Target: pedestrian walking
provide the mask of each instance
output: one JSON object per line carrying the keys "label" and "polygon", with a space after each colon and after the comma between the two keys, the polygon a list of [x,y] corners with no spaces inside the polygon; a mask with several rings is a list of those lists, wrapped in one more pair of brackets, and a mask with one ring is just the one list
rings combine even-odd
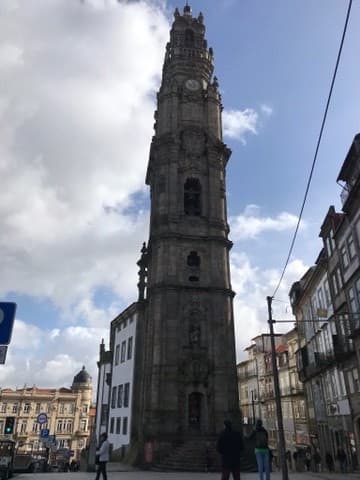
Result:
{"label": "pedestrian walking", "polygon": [[263,428],[262,419],[257,419],[256,424],[255,430],[250,437],[255,437],[255,454],[258,468],[259,476],[259,480],[264,480],[264,471],[265,473],[265,480],[270,480],[270,453],[268,445],[268,433],[264,427]]}
{"label": "pedestrian walking", "polygon": [[305,461],[306,471],[310,472],[311,460],[311,451],[310,447],[308,447],[305,454]]}
{"label": "pedestrian walking", "polygon": [[109,460],[109,453],[110,445],[107,438],[107,433],[105,432],[100,435],[100,443],[96,451],[96,455],[97,471],[95,480],[99,480],[101,474],[102,474],[103,480],[107,480],[106,464]]}
{"label": "pedestrian walking", "polygon": [[337,460],[339,461],[341,473],[346,473],[347,471],[347,459],[346,454],[343,448],[339,447],[337,451]]}
{"label": "pedestrian walking", "polygon": [[333,472],[334,470],[334,462],[332,454],[330,452],[326,452],[325,459],[325,463],[326,461],[327,468],[329,472]]}
{"label": "pedestrian walking", "polygon": [[220,435],[217,442],[217,452],[221,455],[222,471],[221,480],[229,480],[231,473],[234,480],[240,480],[240,458],[243,447],[243,439],[241,433],[233,430],[231,422],[225,419],[224,424],[224,430]]}
{"label": "pedestrian walking", "polygon": [[314,471],[320,473],[321,471],[321,457],[318,451],[316,449],[313,455]]}

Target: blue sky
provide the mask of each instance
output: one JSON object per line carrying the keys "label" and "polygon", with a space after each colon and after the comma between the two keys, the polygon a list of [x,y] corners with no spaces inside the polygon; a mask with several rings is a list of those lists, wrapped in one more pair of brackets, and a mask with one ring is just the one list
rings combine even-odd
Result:
{"label": "blue sky", "polygon": [[[136,298],[137,262],[141,245],[148,236],[148,191],[144,184],[155,106],[155,94],[159,85],[164,52],[175,6],[183,9],[183,3],[154,0],[123,2],[112,0],[40,0],[34,5],[25,0],[3,0],[0,4],[0,163],[3,186],[0,198],[2,268],[0,272],[0,299],[18,302],[16,323],[5,366],[0,369],[0,386],[12,386],[35,383],[40,386],[68,385],[84,363],[95,379],[98,347],[102,337],[108,342],[108,325],[112,318]],[[347,2],[340,0],[192,0],[193,15],[204,14],[208,44],[213,47],[223,103],[224,140],[233,151],[227,170],[228,213],[234,245],[231,258],[233,289],[238,293],[234,303],[238,359],[244,358],[243,350],[256,334],[266,330],[266,296],[272,294],[282,269],[297,219],[315,149],[346,14]],[[360,1],[354,1],[340,65],[303,221],[287,273],[277,297],[286,301],[289,288],[315,260],[321,246],[317,234],[330,203],[341,209],[336,178],[354,135],[359,132],[360,79],[359,42]],[[289,317],[289,306],[278,302],[274,307],[276,316]]]}

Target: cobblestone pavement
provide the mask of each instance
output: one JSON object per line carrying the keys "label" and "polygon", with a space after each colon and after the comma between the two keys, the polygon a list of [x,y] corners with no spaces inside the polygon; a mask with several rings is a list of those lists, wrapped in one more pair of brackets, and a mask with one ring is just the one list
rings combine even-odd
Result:
{"label": "cobblestone pavement", "polygon": [[[129,471],[123,466],[109,465],[108,480],[220,480],[220,473],[215,473],[165,472],[154,472],[134,470]],[[69,472],[67,473],[46,473],[24,474],[16,474],[15,479],[18,480],[94,480],[96,474],[89,472]],[[289,480],[356,480],[360,479],[360,473],[343,474],[337,473],[297,473],[289,472]],[[258,474],[256,473],[241,473],[241,480],[258,480]],[[276,472],[271,474],[271,480],[282,480],[282,476],[281,472]]]}

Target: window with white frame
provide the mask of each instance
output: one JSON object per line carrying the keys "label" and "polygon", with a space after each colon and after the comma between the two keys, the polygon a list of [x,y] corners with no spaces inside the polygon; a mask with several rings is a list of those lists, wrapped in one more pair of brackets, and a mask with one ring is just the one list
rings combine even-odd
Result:
{"label": "window with white frame", "polygon": [[38,413],[36,414],[40,413],[41,404],[40,403],[36,403],[35,408],[35,413]]}
{"label": "window with white frame", "polygon": [[335,272],[336,274],[339,290],[341,290],[341,287],[342,289],[343,283],[340,269],[341,268],[337,267]]}
{"label": "window with white frame", "polygon": [[325,280],[324,283],[324,289],[326,304],[327,307],[331,305],[331,300],[329,288],[328,280]]}
{"label": "window with white frame", "polygon": [[80,423],[80,431],[82,432],[86,432],[87,430],[87,421],[85,420],[81,420]]}
{"label": "window with white frame", "polygon": [[17,413],[18,407],[18,403],[15,403],[13,404],[12,413]]}
{"label": "window with white frame", "polygon": [[131,359],[132,358],[133,342],[133,338],[132,336],[128,338],[127,353],[127,359]]}
{"label": "window with white frame", "polygon": [[130,383],[125,383],[124,388],[124,399],[123,403],[124,407],[128,407],[129,405],[129,401],[130,387]]}
{"label": "window with white frame", "polygon": [[24,420],[21,422],[20,429],[20,433],[25,433],[27,429],[27,422],[28,421]]}
{"label": "window with white frame", "polygon": [[6,413],[7,409],[7,404],[8,403],[4,402],[1,404],[1,408],[0,412],[2,413]]}
{"label": "window with white frame", "polygon": [[349,265],[349,261],[347,249],[345,244],[341,246],[340,251],[340,255],[343,267],[345,268],[343,269],[347,269]]}
{"label": "window with white frame", "polygon": [[126,341],[123,341],[121,345],[121,363],[125,362],[126,352]]}
{"label": "window with white frame", "polygon": [[58,420],[57,423],[56,431],[59,433],[62,432],[63,428],[63,420]]}
{"label": "window with white frame", "polygon": [[317,309],[318,307],[317,302],[317,298],[315,294],[314,294],[312,298],[311,304],[312,303],[313,318],[317,318]]}
{"label": "window with white frame", "polygon": [[116,345],[115,352],[115,365],[118,365],[119,364],[120,356],[120,345],[118,345],[120,344]]}
{"label": "window with white frame", "polygon": [[331,256],[333,251],[332,248],[332,244],[329,236],[325,238],[325,246],[328,258],[329,257]]}
{"label": "window with white frame", "polygon": [[352,287],[350,288],[349,288],[348,292],[349,306],[351,313],[356,313],[357,311],[357,304],[355,296],[355,292],[353,287]]}
{"label": "window with white frame", "polygon": [[357,368],[353,368],[347,372],[348,381],[350,393],[353,394],[359,392],[360,392],[360,387],[358,370]]}
{"label": "window with white frame", "polygon": [[350,260],[353,260],[356,256],[356,250],[353,236],[351,233],[347,238],[346,242],[347,244],[348,251]]}
{"label": "window with white frame", "polygon": [[123,403],[123,385],[119,385],[118,388],[117,408],[121,408]]}
{"label": "window with white frame", "polygon": [[342,370],[338,370],[339,388],[339,392],[341,396],[345,396],[346,394],[346,389],[345,385],[344,374]]}
{"label": "window with white frame", "polygon": [[117,387],[115,386],[113,386],[112,389],[111,404],[111,408],[115,408],[116,404]]}
{"label": "window with white frame", "polygon": [[33,423],[32,432],[36,433],[37,431],[38,433],[39,427],[40,424],[37,422],[35,422]]}
{"label": "window with white frame", "polygon": [[122,431],[123,435],[126,435],[127,434],[128,418],[129,417],[124,417],[123,420]]}
{"label": "window with white frame", "polygon": [[117,417],[116,420],[116,434],[120,434],[121,432],[121,417]]}
{"label": "window with white frame", "polygon": [[324,298],[323,295],[323,291],[321,287],[320,287],[317,292],[318,298],[319,308],[323,309],[324,308],[325,308]]}

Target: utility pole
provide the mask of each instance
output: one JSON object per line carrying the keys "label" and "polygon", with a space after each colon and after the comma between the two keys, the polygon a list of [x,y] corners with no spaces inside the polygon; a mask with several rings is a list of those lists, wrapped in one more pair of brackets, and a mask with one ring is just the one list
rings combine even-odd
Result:
{"label": "utility pole", "polygon": [[272,297],[268,296],[267,299],[269,320],[268,320],[270,332],[271,351],[272,367],[274,383],[275,402],[276,406],[278,428],[279,442],[279,449],[280,463],[282,474],[282,480],[289,480],[286,456],[285,449],[285,442],[281,401],[279,381],[278,371],[277,367],[276,358],[274,331],[273,325],[275,322],[272,318],[272,310],[271,306],[272,302]]}

